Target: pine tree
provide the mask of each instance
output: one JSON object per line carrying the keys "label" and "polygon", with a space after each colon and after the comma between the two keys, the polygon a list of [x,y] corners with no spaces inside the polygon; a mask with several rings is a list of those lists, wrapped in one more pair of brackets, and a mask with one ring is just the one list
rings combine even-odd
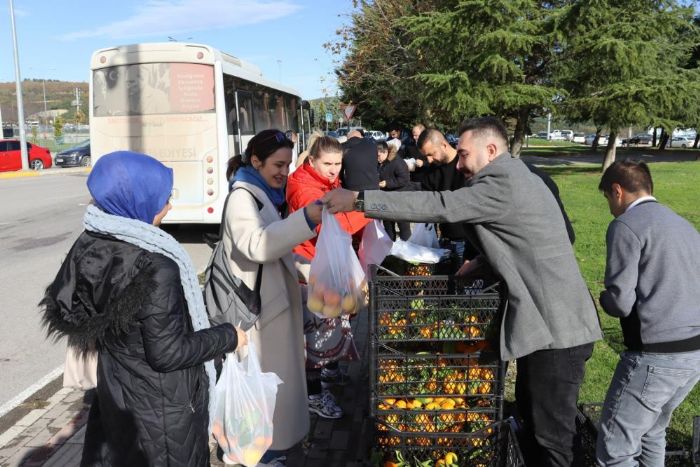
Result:
{"label": "pine tree", "polygon": [[680,107],[697,108],[700,88],[698,69],[684,68],[698,39],[697,27],[692,23],[692,8],[684,7],[674,0],[592,0],[586,1],[573,1],[563,8],[557,26],[561,40],[561,53],[557,55],[556,74],[557,83],[566,89],[561,104],[562,111],[573,121],[592,120],[596,126],[608,127],[610,135],[602,169],[607,168],[615,159],[615,142],[620,129],[633,125],[650,125],[662,127],[668,132],[680,124]]}

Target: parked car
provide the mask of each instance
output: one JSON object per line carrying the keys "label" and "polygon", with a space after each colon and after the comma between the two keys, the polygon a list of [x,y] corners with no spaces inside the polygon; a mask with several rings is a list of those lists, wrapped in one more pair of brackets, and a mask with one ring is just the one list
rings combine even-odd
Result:
{"label": "parked car", "polygon": [[351,128],[346,127],[342,127],[337,129],[336,132],[339,136],[347,136],[348,133],[353,130],[360,130],[363,132],[365,131],[364,128],[355,126],[357,127],[349,127]]}
{"label": "parked car", "polygon": [[67,149],[56,154],[54,161],[55,165],[61,167],[68,167],[81,166],[85,167],[89,166],[91,162],[90,145],[90,141],[88,140],[74,147]]}
{"label": "parked car", "polygon": [[549,139],[549,136],[547,132],[539,132],[533,137],[540,139]]}
{"label": "parked car", "polygon": [[[608,144],[608,135],[600,135],[598,141],[598,146],[604,146]],[[590,134],[585,136],[585,144],[588,145],[592,145],[596,135],[594,134]]]}
{"label": "parked car", "polygon": [[386,140],[386,136],[383,132],[376,130],[365,130],[365,137],[374,139],[376,141]]}
{"label": "parked car", "polygon": [[679,136],[671,138],[669,142],[669,147],[681,148],[685,149],[688,148],[692,148],[694,144],[694,139],[684,136]]}
{"label": "parked car", "polygon": [[585,143],[586,141],[586,135],[583,133],[574,133],[572,140],[572,142],[577,143]]}
{"label": "parked car", "polygon": [[445,137],[448,143],[454,148],[456,148],[457,142],[458,144],[459,138],[454,134],[449,133],[445,135]]}
{"label": "parked car", "polygon": [[[16,140],[0,140],[0,171],[16,171],[22,169],[21,154],[21,148],[20,141]],[[52,160],[50,152],[47,148],[30,143],[26,143],[29,157],[29,165],[32,170],[40,170],[52,167]]]}
{"label": "parked car", "polygon": [[325,135],[328,136],[338,139],[340,135],[335,131],[331,130],[327,130],[329,131],[325,131]]}
{"label": "parked car", "polygon": [[574,132],[571,130],[559,130],[559,133],[562,138],[567,141],[571,141],[573,140]]}
{"label": "parked car", "polygon": [[627,145],[648,145],[652,143],[652,136],[648,134],[637,134],[630,138],[622,140],[622,144]]}

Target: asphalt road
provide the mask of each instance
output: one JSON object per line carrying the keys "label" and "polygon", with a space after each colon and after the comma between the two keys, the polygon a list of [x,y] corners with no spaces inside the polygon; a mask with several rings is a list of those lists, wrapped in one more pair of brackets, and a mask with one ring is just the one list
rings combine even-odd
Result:
{"label": "asphalt road", "polygon": [[[82,229],[82,216],[90,197],[85,184],[87,177],[85,173],[69,172],[65,170],[48,171],[44,176],[0,180],[0,324],[0,416],[14,405],[19,395],[28,396],[58,375],[65,356],[65,343],[48,341],[41,324],[37,306],[45,288],[53,279],[62,261]],[[210,249],[202,240],[202,232],[214,230],[200,226],[185,226],[171,232],[184,244],[199,271],[203,270],[209,257]]]}

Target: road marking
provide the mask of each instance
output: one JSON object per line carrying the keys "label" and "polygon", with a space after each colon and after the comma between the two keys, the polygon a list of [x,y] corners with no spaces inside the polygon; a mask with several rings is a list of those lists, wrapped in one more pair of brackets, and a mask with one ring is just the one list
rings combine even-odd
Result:
{"label": "road marking", "polygon": [[64,365],[62,364],[43,377],[34,384],[29,387],[12,399],[0,407],[0,417],[1,417],[19,405],[26,399],[42,388],[63,373]]}

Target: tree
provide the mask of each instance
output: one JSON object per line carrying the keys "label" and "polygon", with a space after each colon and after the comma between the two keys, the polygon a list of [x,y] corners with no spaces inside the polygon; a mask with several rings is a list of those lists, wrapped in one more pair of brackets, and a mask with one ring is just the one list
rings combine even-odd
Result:
{"label": "tree", "polygon": [[549,67],[554,50],[553,13],[558,10],[554,2],[539,2],[530,0],[460,0],[448,9],[404,20],[416,38],[411,45],[420,55],[426,57],[426,65],[416,76],[425,86],[427,97],[445,111],[449,120],[462,119],[466,116],[495,115],[514,125],[514,136],[511,142],[511,151],[515,156],[519,155],[532,115],[542,115],[554,105],[555,99],[561,92],[551,84]]}
{"label": "tree", "polygon": [[698,70],[682,68],[688,63],[689,55],[698,39],[697,27],[692,24],[692,9],[684,7],[674,0],[592,0],[586,2],[572,1],[562,9],[557,28],[561,42],[561,53],[557,55],[556,74],[557,83],[567,90],[561,102],[562,111],[573,121],[592,120],[596,126],[607,126],[610,134],[602,169],[606,169],[615,159],[615,142],[620,129],[633,125],[650,125],[663,127],[667,132],[679,124],[679,108],[689,106],[697,108],[700,88]]}
{"label": "tree", "polygon": [[62,136],[63,123],[63,119],[59,116],[56,116],[54,120],[53,126],[54,128],[54,136],[57,138]]}
{"label": "tree", "polygon": [[343,101],[357,104],[357,115],[365,124],[384,129],[391,121],[406,125],[428,117],[423,107],[422,86],[415,78],[419,58],[408,46],[413,38],[400,20],[405,17],[422,14],[445,2],[430,0],[418,2],[411,0],[377,0],[373,2],[359,2],[357,11],[352,14],[351,23],[338,31],[339,40],[325,45],[331,52],[344,58],[336,71]]}
{"label": "tree", "polygon": [[358,103],[363,120],[396,120],[407,122],[419,120],[440,127],[455,127],[466,117],[496,114],[516,127],[511,151],[518,156],[531,116],[545,113],[560,91],[553,87],[549,75],[549,66],[554,48],[552,14],[558,7],[552,2],[539,2],[532,0],[438,0],[417,2],[406,0],[378,0],[372,3],[363,2],[358,12],[353,15],[353,25],[341,32],[340,44],[348,44],[348,53],[338,73],[344,96]]}

